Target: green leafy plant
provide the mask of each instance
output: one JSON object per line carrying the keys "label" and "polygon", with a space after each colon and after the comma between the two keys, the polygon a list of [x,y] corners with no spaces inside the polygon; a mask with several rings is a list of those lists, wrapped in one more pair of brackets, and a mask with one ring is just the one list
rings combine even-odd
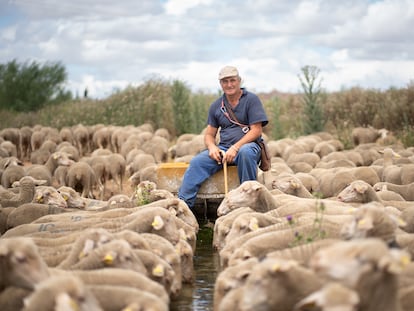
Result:
{"label": "green leafy plant", "polygon": [[287,215],[286,219],[293,233],[294,239],[290,244],[291,247],[301,245],[325,238],[327,234],[323,228],[323,220],[325,209],[325,204],[318,198],[317,200],[316,198],[315,215],[311,229],[308,234],[304,234],[297,229],[297,223],[292,215]]}
{"label": "green leafy plant", "polygon": [[149,203],[151,203],[151,194],[154,189],[155,191],[155,187],[153,183],[141,183],[136,187],[134,195],[136,205],[139,206],[145,205]]}

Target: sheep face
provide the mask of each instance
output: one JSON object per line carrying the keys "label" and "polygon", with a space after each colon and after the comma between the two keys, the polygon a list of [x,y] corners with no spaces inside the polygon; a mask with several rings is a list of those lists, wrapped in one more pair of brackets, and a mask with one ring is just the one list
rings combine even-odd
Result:
{"label": "sheep face", "polygon": [[245,181],[238,187],[228,192],[224,199],[220,204],[217,210],[217,215],[220,216],[227,214],[233,210],[245,206],[256,206],[258,198],[260,194],[260,190],[265,186],[256,181]]}
{"label": "sheep face", "polygon": [[17,238],[7,238],[0,240],[0,267],[2,275],[0,282],[5,282],[11,285],[28,289],[33,289],[36,284],[46,279],[49,275],[48,269],[46,264],[41,257],[33,241],[28,238],[19,237]]}

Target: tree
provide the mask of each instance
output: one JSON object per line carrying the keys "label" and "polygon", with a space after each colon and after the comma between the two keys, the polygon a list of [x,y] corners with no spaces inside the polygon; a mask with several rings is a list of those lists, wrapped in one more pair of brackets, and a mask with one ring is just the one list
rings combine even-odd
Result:
{"label": "tree", "polygon": [[322,109],[320,105],[322,94],[321,84],[322,78],[318,81],[320,70],[315,66],[306,66],[301,68],[303,76],[302,78],[299,74],[299,79],[304,92],[303,100],[305,105],[304,112],[304,124],[303,126],[304,134],[309,134],[323,130],[325,122]]}
{"label": "tree", "polygon": [[175,127],[176,127],[177,135],[180,135],[184,133],[192,133],[194,130],[194,117],[193,110],[190,103],[190,96],[191,92],[184,82],[178,80],[174,80],[172,86],[171,91],[171,95],[173,102],[173,107]]}
{"label": "tree", "polygon": [[6,64],[0,64],[0,109],[5,109],[23,112],[34,111],[38,110],[44,106],[59,103],[73,98],[71,92],[64,89],[64,84],[67,78],[67,74],[64,66],[60,63],[46,63],[42,65],[34,61],[21,64],[14,60]]}

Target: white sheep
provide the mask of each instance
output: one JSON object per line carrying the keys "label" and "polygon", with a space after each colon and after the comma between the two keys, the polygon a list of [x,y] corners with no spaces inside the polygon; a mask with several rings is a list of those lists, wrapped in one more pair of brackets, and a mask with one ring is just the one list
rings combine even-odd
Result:
{"label": "white sheep", "polygon": [[406,252],[395,249],[390,249],[383,240],[376,238],[366,238],[347,241],[342,241],[321,249],[315,253],[310,262],[312,269],[320,275],[342,283],[346,286],[356,291],[360,298],[359,308],[364,311],[385,310],[401,310],[400,303],[398,297],[398,274],[402,273],[405,265],[410,261],[410,257]]}
{"label": "white sheep", "polygon": [[6,207],[17,207],[25,203],[32,202],[35,197],[37,189],[36,186],[44,184],[47,182],[44,180],[37,180],[30,176],[24,176],[18,181],[16,181],[12,184],[16,187],[18,187],[18,191],[16,194],[12,191],[4,191],[0,192],[0,205]]}
{"label": "white sheep", "polygon": [[60,310],[73,310],[73,309],[81,311],[103,311],[99,303],[90,289],[78,278],[74,276],[64,275],[66,276],[53,276],[40,283],[28,297],[24,299],[24,307],[21,311],[32,311],[43,310],[47,311]]}
{"label": "white sheep", "polygon": [[410,201],[414,201],[414,182],[408,184],[402,185],[392,183],[388,182],[379,182],[375,184],[374,183],[373,187],[375,191],[379,191],[384,189],[385,186],[387,190],[393,191],[401,195],[405,200]]}
{"label": "white sheep", "polygon": [[273,258],[266,258],[261,262],[254,266],[245,283],[242,287],[242,295],[240,303],[240,308],[247,311],[260,310],[266,310],[281,311],[292,310],[299,301],[323,286],[324,282],[317,274],[310,269],[302,266],[296,262]]}
{"label": "white sheep", "polygon": [[49,276],[49,271],[47,266],[41,257],[36,246],[31,239],[26,237],[6,238],[1,237],[0,242],[0,291],[9,286],[19,287],[32,290],[36,284],[48,278]]}
{"label": "white sheep", "polygon": [[312,309],[323,311],[354,311],[358,310],[358,306],[360,301],[358,294],[353,290],[349,288],[338,282],[329,282],[320,289],[312,293],[297,303],[292,311],[304,311]]}
{"label": "white sheep", "polygon": [[378,138],[382,137],[386,137],[386,136],[388,132],[386,129],[378,129],[374,128],[371,126],[367,127],[357,127],[352,130],[352,140],[355,146],[362,144],[373,143],[375,143]]}

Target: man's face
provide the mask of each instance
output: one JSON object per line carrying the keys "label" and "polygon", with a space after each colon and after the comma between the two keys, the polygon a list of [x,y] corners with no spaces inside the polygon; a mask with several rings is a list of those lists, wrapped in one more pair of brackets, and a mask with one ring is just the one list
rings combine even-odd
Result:
{"label": "man's face", "polygon": [[226,95],[233,95],[238,92],[238,91],[240,88],[240,77],[236,76],[232,76],[234,77],[230,77],[224,78],[220,80],[220,84],[223,90]]}

